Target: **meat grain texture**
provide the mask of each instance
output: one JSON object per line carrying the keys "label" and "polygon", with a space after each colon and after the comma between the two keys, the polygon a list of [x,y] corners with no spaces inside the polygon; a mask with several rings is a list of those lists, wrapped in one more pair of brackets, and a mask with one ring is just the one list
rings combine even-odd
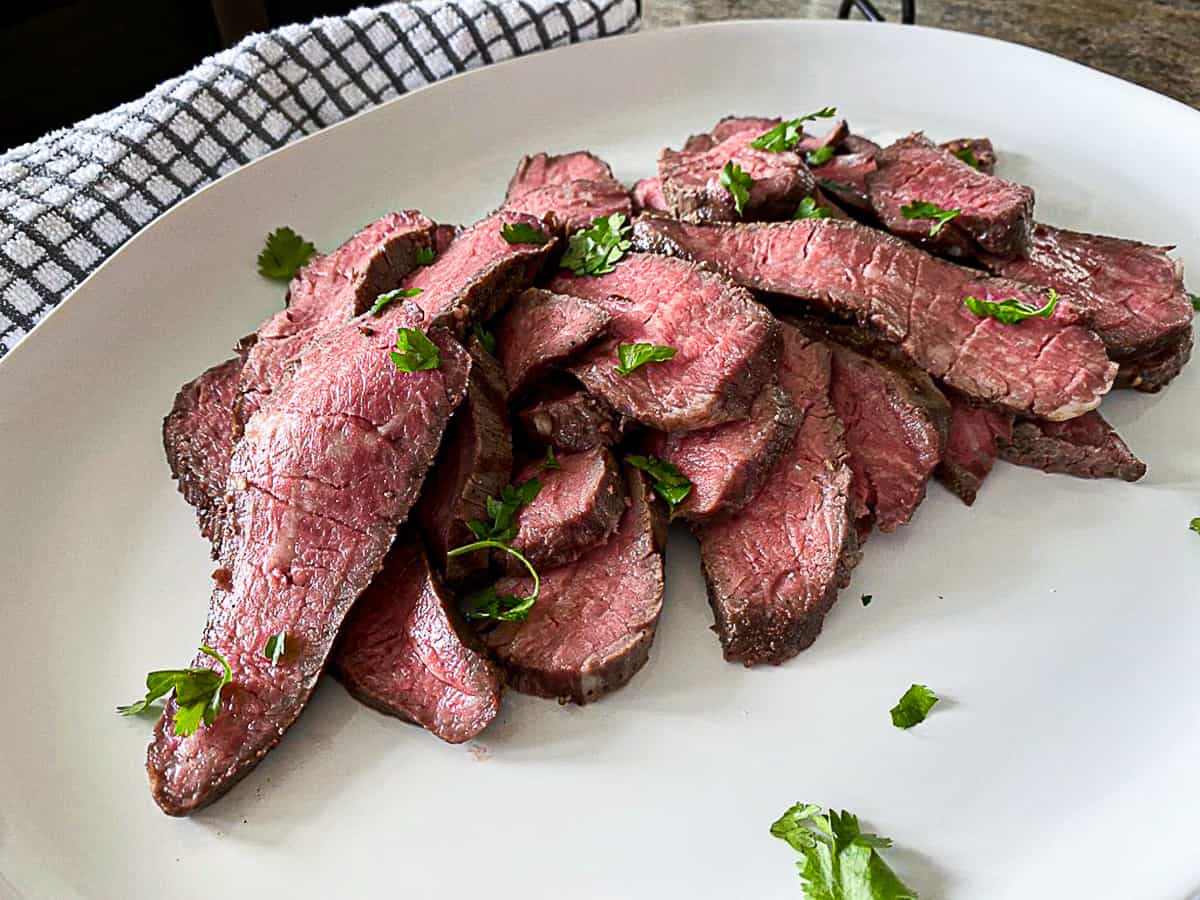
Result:
{"label": "meat grain texture", "polygon": [[502,318],[496,330],[496,349],[509,386],[514,395],[523,393],[553,366],[566,360],[606,331],[611,319],[610,314],[598,305],[586,299],[554,293],[532,287],[521,294]]}

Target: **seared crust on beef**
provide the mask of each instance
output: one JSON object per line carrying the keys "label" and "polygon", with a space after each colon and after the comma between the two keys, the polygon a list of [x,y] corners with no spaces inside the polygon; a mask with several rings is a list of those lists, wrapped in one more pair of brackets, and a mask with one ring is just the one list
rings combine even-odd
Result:
{"label": "seared crust on beef", "polygon": [[530,406],[518,412],[517,419],[529,440],[537,444],[548,445],[560,452],[573,453],[614,445],[624,437],[627,422],[607,402],[581,389],[555,385],[542,392],[541,397]]}
{"label": "seared crust on beef", "polygon": [[1146,465],[1136,457],[1107,421],[1096,410],[1069,421],[1058,423],[1019,419],[1014,424],[1011,440],[1000,449],[1000,456],[1008,462],[1052,473],[1060,473],[1082,478],[1116,478],[1131,482],[1139,480],[1146,473]]}
{"label": "seared crust on beef", "polygon": [[957,393],[947,390],[946,397],[950,404],[951,414],[948,436],[941,462],[935,473],[938,479],[968,506],[973,505],[980,487],[992,468],[1001,448],[1012,439],[1013,417],[1010,413],[975,405]]}

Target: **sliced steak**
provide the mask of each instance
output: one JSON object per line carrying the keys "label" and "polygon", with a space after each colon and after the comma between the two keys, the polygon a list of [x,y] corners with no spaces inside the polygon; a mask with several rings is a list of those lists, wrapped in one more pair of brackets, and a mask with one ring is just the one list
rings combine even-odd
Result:
{"label": "sliced steak", "polygon": [[1107,421],[1096,410],[1068,421],[1056,423],[1018,418],[1013,427],[1011,440],[1000,451],[1000,456],[1008,462],[1052,473],[1060,473],[1082,478],[1116,478],[1131,482],[1139,480],[1146,473],[1146,465],[1136,457]]}
{"label": "sliced steak", "polygon": [[635,212],[649,211],[658,212],[669,212],[669,207],[662,191],[661,181],[656,176],[638,181],[631,190],[631,195]]}
{"label": "sliced steak", "polygon": [[809,153],[817,151],[827,146],[837,149],[850,134],[848,123],[843,119],[836,119],[828,131],[822,137],[805,132],[797,145],[797,151],[804,153]]}
{"label": "sliced steak", "polygon": [[387,556],[383,568],[346,617],[333,658],[331,671],[354,698],[388,715],[416,723],[448,743],[460,743],[475,737],[493,720],[499,710],[502,688],[502,675],[462,627],[453,598],[446,594],[429,564],[418,538],[404,530]]}
{"label": "sliced steak", "polygon": [[692,490],[675,511],[676,516],[695,522],[742,509],[758,491],[777,460],[792,445],[799,422],[799,415],[788,393],[775,382],[764,388],[754,402],[748,418],[702,430],[667,434],[657,433],[651,440],[650,452],[673,465],[692,482]]}
{"label": "sliced steak", "polygon": [[955,155],[962,154],[966,156],[968,151],[973,155],[977,170],[989,175],[994,174],[996,159],[994,148],[989,138],[961,138],[940,144],[942,148]]}
{"label": "sliced steak", "polygon": [[618,213],[630,217],[634,209],[628,190],[617,181],[588,181],[580,180],[562,184],[552,184],[524,194],[506,202],[506,209],[528,214],[544,220],[550,228],[560,234],[568,234],[590,225],[594,219]]}
{"label": "sliced steak", "polygon": [[1161,349],[1145,355],[1121,362],[1115,386],[1119,388],[1131,388],[1148,393],[1154,393],[1160,390],[1178,375],[1189,360],[1192,352],[1194,336],[1190,328],[1174,341]]}
{"label": "sliced steak", "polygon": [[543,391],[537,402],[518,412],[518,420],[527,436],[533,442],[551,446],[558,452],[575,453],[616,444],[624,436],[626,424],[623,418],[607,402],[581,389],[558,385]]}
{"label": "sliced steak", "polygon": [[[604,448],[595,448],[578,454],[564,454],[557,457],[559,468],[545,468],[540,461],[528,464],[516,480],[519,484],[536,477],[543,486],[534,500],[520,510],[517,518],[518,532],[510,544],[526,556],[539,571],[575,561],[586,552],[606,542],[617,527],[625,508],[625,489],[619,468],[611,452]],[[513,575],[523,571],[518,561],[505,553],[505,565]]]}
{"label": "sliced steak", "polygon": [[[607,336],[592,346],[570,369],[589,389],[627,417],[664,431],[694,430],[746,417],[755,398],[773,375],[779,347],[779,328],[772,315],[745,290],[734,285],[721,276],[684,261],[643,254],[629,254],[608,274],[600,276],[574,276],[561,271],[551,284],[552,290],[593,300],[612,316]],[[618,345],[641,342],[674,347],[677,353],[667,362],[646,363],[623,378],[615,372]]]}
{"label": "sliced steak", "polygon": [[435,224],[417,210],[390,214],[362,229],[334,252],[316,257],[294,277],[288,289],[287,306],[258,328],[240,374],[240,396],[235,404],[235,434],[240,434],[245,424],[284,378],[290,363],[312,339],[366,311],[379,294],[396,288],[417,265],[417,251],[433,246]]}
{"label": "sliced steak", "polygon": [[[917,133],[893,143],[875,156],[876,171],[867,176],[868,193],[874,210],[885,227],[893,233],[917,243],[968,256],[983,252],[1009,258],[1020,257],[1028,252],[1033,221],[1034,193],[1029,187],[1004,180],[975,169]],[[934,222],[928,219],[909,219],[902,214],[902,207],[918,201],[927,201],[945,210],[961,209],[959,215],[945,223],[935,236],[930,234]]]}
{"label": "sliced steak", "polygon": [[882,148],[878,143],[861,135],[849,133],[842,141],[838,148],[840,154],[865,154],[872,155],[879,152]]}
{"label": "sliced steak", "polygon": [[819,633],[824,618],[857,558],[856,534],[852,522],[852,475],[848,462],[843,429],[830,400],[831,367],[830,350],[787,324],[782,327],[784,344],[779,373],[781,386],[788,391],[804,417],[792,445],[778,460],[754,500],[740,512],[698,527],[702,562],[717,633],[727,660],[745,664],[782,663],[810,645]]}
{"label": "sliced steak", "polygon": [[496,349],[509,386],[514,396],[524,392],[552,366],[565,362],[607,329],[611,317],[604,309],[589,300],[532,288],[520,295],[501,320],[496,330]]}
{"label": "sliced steak", "polygon": [[870,212],[872,209],[866,186],[867,177],[876,170],[875,151],[836,154],[822,165],[813,167],[811,171],[819,186],[838,202],[850,208],[863,212]]}
{"label": "sliced steak", "polygon": [[[803,197],[811,193],[816,184],[800,154],[789,151],[774,153],[752,148],[749,144],[759,136],[758,131],[746,131],[735,134],[704,151],[676,151],[666,148],[659,156],[658,171],[663,195],[673,216],[686,221],[701,222],[735,221],[741,219],[774,219],[790,217]],[[732,161],[754,180],[743,210],[738,214],[731,192],[720,182],[722,168]]]}
{"label": "sliced steak", "polygon": [[684,144],[684,152],[702,152],[708,150],[727,139],[743,132],[751,132],[757,136],[781,123],[781,118],[753,117],[731,115],[721,118],[711,131],[690,136]]}
{"label": "sliced steak", "polygon": [[512,436],[507,407],[507,388],[499,363],[473,338],[469,344],[472,364],[467,394],[450,425],[437,460],[416,509],[416,516],[436,567],[452,585],[459,583],[487,569],[486,554],[470,554],[449,559],[447,551],[475,540],[466,523],[472,519],[487,520],[487,499],[497,495],[509,483],[513,464]]}
{"label": "sliced steak", "polygon": [[1170,248],[1152,246],[1134,241],[1060,229],[1039,223],[1034,227],[1028,259],[1012,260],[984,257],[985,264],[997,274],[1054,289],[1087,310],[1089,324],[1103,340],[1111,358],[1119,362],[1144,357],[1171,346],[1177,346],[1182,335],[1191,331],[1194,311],[1183,286],[1182,262],[1167,255]]}
{"label": "sliced steak", "polygon": [[[400,522],[406,517],[436,452],[449,416],[465,392],[470,358],[443,330],[430,332],[441,353],[439,369],[402,373],[388,360],[398,327],[420,327],[424,316],[410,303],[394,303],[369,323],[344,327],[309,349],[294,375],[281,384],[249,423],[231,458],[227,490],[232,496],[230,517],[221,541],[219,577],[211,599],[203,641],[230,662],[233,679],[222,694],[222,708],[213,723],[186,737],[172,734],[173,700],[168,703],[148,751],[147,766],[154,799],[167,814],[187,815],[223,795],[271,749],[304,709],[346,613],[380,568]],[[266,639],[281,631],[290,637],[288,655],[276,666],[263,656]],[[216,667],[216,661],[198,653],[194,665]]]}
{"label": "sliced steak", "polygon": [[677,254],[707,264],[745,286],[804,300],[835,316],[852,317],[883,340],[895,345],[912,363],[978,401],[1001,406],[1017,413],[1055,420],[1071,418],[1096,407],[1117,374],[1099,338],[1084,325],[1065,297],[1050,318],[1030,318],[1012,326],[973,315],[963,303],[964,296],[1036,298],[1036,289],[1026,284],[982,276],[976,271],[939,260],[910,245],[856,223],[833,219],[707,227],[642,216],[635,225],[635,243],[639,249]]}
{"label": "sliced steak", "polygon": [[973,505],[982,483],[990,472],[1001,448],[1012,440],[1013,428],[1013,416],[1008,413],[974,405],[960,395],[948,391],[951,414],[948,436],[942,460],[936,472],[937,478],[967,505]]}
{"label": "sliced steak", "polygon": [[603,160],[588,151],[577,151],[560,155],[551,155],[543,152],[522,157],[509,183],[506,194],[506,201],[512,201],[519,197],[549,186],[561,185],[576,181],[605,182],[616,182],[611,167]]}
{"label": "sliced steak", "polygon": [[[510,684],[520,692],[584,704],[624,685],[646,663],[663,601],[663,550],[666,534],[665,514],[639,471],[626,467],[624,472],[630,499],[617,529],[608,542],[570,564],[541,572],[541,593],[525,623],[503,623],[484,638],[506,672]],[[497,585],[498,591],[525,594],[533,588],[530,578],[503,578]]]}

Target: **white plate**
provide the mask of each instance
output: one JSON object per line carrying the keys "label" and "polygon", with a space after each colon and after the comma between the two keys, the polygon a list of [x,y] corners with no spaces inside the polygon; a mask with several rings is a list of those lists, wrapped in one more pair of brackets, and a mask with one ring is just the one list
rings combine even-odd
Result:
{"label": "white plate", "polygon": [[[253,259],[267,230],[288,223],[327,249],[385,210],[418,206],[442,221],[469,221],[495,206],[522,152],[591,147],[628,180],[651,173],[658,150],[730,112],[798,113],[835,103],[860,131],[888,137],[918,127],[941,139],[986,133],[997,143],[1003,173],[1036,185],[1042,220],[1179,245],[1181,257],[1200,275],[1200,115],[1178,103],[1046,54],[958,33],[877,25],[771,21],[710,26],[609,40],[506,63],[422,90],[257,161],[182,204],[130,242],[0,365],[0,637],[0,897],[656,897],[798,898],[793,852],[766,834],[771,820],[795,799],[847,807],[899,843],[889,858],[924,898],[1181,898],[1200,885],[1194,825],[1200,802],[1199,537],[1186,528],[1199,509],[1198,365],[1160,396],[1115,395],[1103,407],[1151,469],[1141,484],[1089,483],[1000,465],[971,511],[934,485],[914,524],[895,536],[876,536],[815,647],[784,667],[749,671],[721,662],[691,540],[677,532],[670,547],[668,601],[650,663],[626,690],[583,710],[510,695],[499,720],[470,747],[451,747],[358,705],[329,681],[278,749],[223,801],[186,822],[164,818],[150,799],[142,764],[151,723],[116,717],[112,708],[139,695],[146,670],[189,660],[203,623],[212,563],[162,458],[159,427],[175,391],[279,305],[282,291],[255,275]],[[906,734],[891,726],[887,709],[916,680],[947,697],[926,723]]]}

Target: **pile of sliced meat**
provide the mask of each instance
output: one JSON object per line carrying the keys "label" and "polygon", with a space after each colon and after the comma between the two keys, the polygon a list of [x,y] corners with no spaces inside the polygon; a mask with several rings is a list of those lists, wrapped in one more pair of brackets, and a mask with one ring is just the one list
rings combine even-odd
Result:
{"label": "pile of sliced meat", "polygon": [[[217,560],[203,642],[231,666],[214,720],[186,736],[174,734],[169,700],[147,755],[152,794],[167,814],[186,815],[224,794],[281,740],[327,669],[357,700],[455,743],[472,739],[498,714],[504,688],[582,705],[626,684],[647,661],[663,605],[666,523],[677,518],[696,536],[723,656],[746,665],[783,663],[812,643],[874,530],[887,533],[912,522],[934,476],[970,505],[997,460],[1078,477],[1138,480],[1146,469],[1096,409],[1114,386],[1159,391],[1189,359],[1192,309],[1170,249],[1061,229],[1035,220],[1033,189],[996,176],[997,152],[982,137],[937,144],[918,132],[882,148],[837,119],[815,134],[776,118],[731,116],[660,155],[657,174],[628,189],[590,152],[523,157],[496,212],[467,228],[438,224],[415,210],[386,215],[295,274],[284,308],[238,344],[237,354],[182,387],[163,426],[167,461]],[[633,244],[596,273],[561,263],[578,232],[603,217]],[[1009,322],[975,313],[963,299],[1044,298],[1052,288],[1059,300],[1050,314]],[[476,541],[511,489],[537,482],[537,491],[511,509],[506,534],[469,553],[450,552]],[[422,334],[436,350],[436,365],[405,370],[390,359],[401,331]],[[479,618],[478,597],[537,597],[525,616]],[[671,349],[669,356],[619,371],[617,363],[631,344]],[[910,213],[918,202],[955,212],[939,227]],[[734,167],[751,180],[738,199],[727,174]],[[682,496],[664,491],[663,470],[689,487]],[[273,635],[287,635],[282,658],[263,652]],[[193,664],[221,670],[207,652]],[[792,134],[783,147],[759,138]]]}

